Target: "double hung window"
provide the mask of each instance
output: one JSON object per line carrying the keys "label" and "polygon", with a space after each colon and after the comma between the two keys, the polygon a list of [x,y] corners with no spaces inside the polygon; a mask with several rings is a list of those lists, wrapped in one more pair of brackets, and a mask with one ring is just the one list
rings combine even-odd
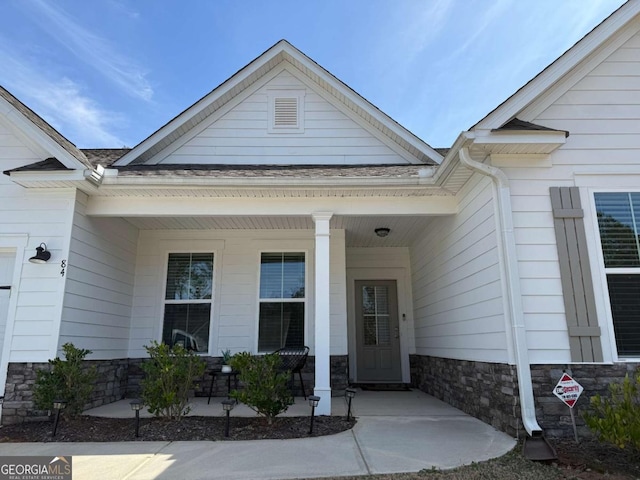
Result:
{"label": "double hung window", "polygon": [[171,346],[179,343],[189,350],[200,352],[208,352],[208,348],[212,301],[213,277],[213,253],[169,253],[164,304],[163,342]]}
{"label": "double hung window", "polygon": [[599,230],[612,314],[618,354],[622,356],[640,356],[640,193],[595,193],[595,201]]}
{"label": "double hung window", "polygon": [[304,345],[304,326],[306,296],[305,287],[305,254],[300,252],[286,253],[261,253],[258,351],[263,352],[270,352],[283,347],[296,347]]}

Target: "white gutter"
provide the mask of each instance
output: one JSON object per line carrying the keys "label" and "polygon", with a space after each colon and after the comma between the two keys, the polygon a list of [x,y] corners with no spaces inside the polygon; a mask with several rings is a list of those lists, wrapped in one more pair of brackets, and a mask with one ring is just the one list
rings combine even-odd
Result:
{"label": "white gutter", "polygon": [[512,338],[514,349],[520,399],[522,420],[525,428],[529,435],[533,436],[542,434],[542,429],[537,423],[528,351],[520,286],[520,279],[517,262],[516,247],[513,224],[510,189],[508,179],[502,170],[476,161],[472,160],[467,147],[463,147],[459,151],[460,163],[471,170],[491,178],[493,182],[496,194],[497,207],[499,214],[497,220],[502,239],[501,246],[504,261],[502,267],[506,280],[506,292],[510,309],[510,316],[513,334]]}

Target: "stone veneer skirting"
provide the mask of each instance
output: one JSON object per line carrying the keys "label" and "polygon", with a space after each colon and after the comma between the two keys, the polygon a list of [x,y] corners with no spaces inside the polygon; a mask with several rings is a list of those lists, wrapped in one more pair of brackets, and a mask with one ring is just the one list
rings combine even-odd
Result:
{"label": "stone veneer skirting", "polygon": [[421,390],[515,437],[522,431],[520,416],[517,376],[515,366],[501,364],[466,361],[416,355],[410,356],[412,386]]}
{"label": "stone veneer skirting", "polygon": [[[139,358],[100,360],[88,360],[87,365],[97,365],[98,378],[89,403],[86,408],[92,408],[117,401],[124,398],[134,398],[140,395],[140,383],[144,375],[140,366],[144,359]],[[2,407],[2,424],[5,425],[46,419],[50,412],[34,409],[32,397],[37,370],[50,368],[48,363],[9,363],[4,400]],[[331,389],[338,391],[344,390],[348,385],[348,356],[331,356]],[[204,357],[208,367],[202,380],[196,384],[196,396],[208,396],[212,376],[208,373],[212,368],[221,366],[221,357]],[[315,357],[309,356],[302,373],[307,395],[312,394],[314,386]],[[222,395],[226,393],[226,379],[218,375],[213,395]],[[294,379],[294,394],[302,395],[298,375]]]}
{"label": "stone veneer skirting", "polygon": [[[521,419],[517,374],[515,365],[458,360],[416,355],[411,355],[411,377],[413,386],[515,437],[526,435]],[[640,365],[636,363],[606,364],[531,365],[531,371],[537,421],[547,437],[573,437],[573,430],[569,408],[552,393],[564,370],[585,388],[574,408],[574,412],[579,436],[583,437],[591,435],[580,414],[588,408],[590,397],[596,394],[607,395],[609,383],[623,380],[626,374],[632,375]]]}
{"label": "stone veneer skirting", "polygon": [[[2,425],[46,419],[50,413],[46,411],[36,410],[33,405],[33,389],[36,379],[36,371],[44,369],[48,370],[50,367],[49,363],[9,363],[8,368],[4,399],[2,406]],[[127,388],[128,359],[116,359],[112,360],[87,360],[87,366],[97,366],[97,380],[88,404],[86,408],[92,408],[116,401],[124,398]]]}

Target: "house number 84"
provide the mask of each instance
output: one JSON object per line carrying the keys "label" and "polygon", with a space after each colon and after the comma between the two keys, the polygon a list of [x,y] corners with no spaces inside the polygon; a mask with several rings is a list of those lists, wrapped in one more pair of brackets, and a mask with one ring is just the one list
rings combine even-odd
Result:
{"label": "house number 84", "polygon": [[62,260],[61,263],[61,269],[60,274],[63,278],[64,277],[67,264],[66,265],[66,260]]}

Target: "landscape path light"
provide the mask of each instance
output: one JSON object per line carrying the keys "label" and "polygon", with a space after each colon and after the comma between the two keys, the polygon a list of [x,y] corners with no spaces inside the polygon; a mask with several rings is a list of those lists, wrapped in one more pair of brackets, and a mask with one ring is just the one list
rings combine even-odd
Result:
{"label": "landscape path light", "polygon": [[345,391],[345,396],[347,397],[348,401],[348,409],[347,420],[351,420],[351,410],[352,400],[355,396],[356,392],[356,390],[352,388],[347,388]]}
{"label": "landscape path light", "polygon": [[315,409],[318,405],[319,402],[321,398],[318,396],[309,396],[308,399],[309,404],[312,408],[311,412],[310,425],[309,434],[311,435],[313,432],[314,419],[315,413]]}
{"label": "landscape path light", "polygon": [[55,416],[54,426],[52,434],[52,438],[56,436],[59,419],[61,411],[62,410],[66,408],[66,400],[61,399],[57,399],[53,401],[53,407],[56,412],[56,418]]}
{"label": "landscape path light", "polygon": [[130,402],[131,409],[135,411],[135,416],[136,420],[135,425],[135,437],[138,438],[139,436],[139,419],[140,421],[139,413],[143,406],[142,402],[138,399],[135,399]]}
{"label": "landscape path light", "polygon": [[222,404],[223,408],[226,413],[225,437],[229,437],[230,417],[230,413],[232,409],[233,409],[235,404],[235,400],[231,399],[226,399],[222,401]]}

